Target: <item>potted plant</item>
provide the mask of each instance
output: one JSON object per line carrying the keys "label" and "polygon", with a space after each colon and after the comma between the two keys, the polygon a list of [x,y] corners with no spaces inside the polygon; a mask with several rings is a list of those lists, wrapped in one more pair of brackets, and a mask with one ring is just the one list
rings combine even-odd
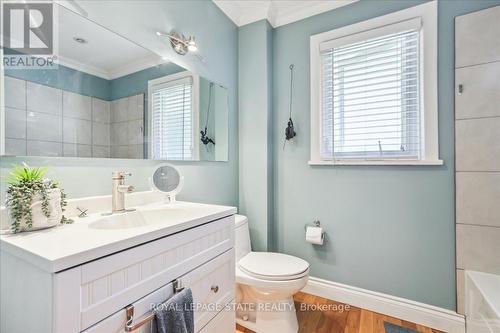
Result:
{"label": "potted plant", "polygon": [[14,233],[52,227],[61,223],[71,223],[72,221],[66,218],[63,214],[64,208],[67,204],[65,199],[66,195],[57,182],[44,178],[45,173],[47,168],[33,168],[25,164],[21,166],[15,166],[6,179],[8,186],[6,193],[7,195],[6,205],[9,211],[11,222],[11,231]]}

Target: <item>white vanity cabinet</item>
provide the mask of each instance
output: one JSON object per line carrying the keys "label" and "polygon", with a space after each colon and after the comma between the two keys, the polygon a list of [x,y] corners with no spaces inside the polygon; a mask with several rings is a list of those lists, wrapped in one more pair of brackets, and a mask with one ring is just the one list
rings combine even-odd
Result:
{"label": "white vanity cabinet", "polygon": [[[195,305],[195,332],[217,333],[234,332],[234,315],[230,306],[234,298],[234,216],[228,216],[154,240],[54,273],[46,273],[7,253],[2,253],[2,270],[17,270],[19,274],[26,272],[24,276],[2,273],[3,282],[17,288],[26,285],[26,290],[3,288],[9,295],[2,295],[2,332],[15,333],[71,333],[75,332],[98,333],[112,333],[125,332],[126,308],[132,305],[134,309],[134,323],[149,314],[152,305],[162,303],[174,294],[174,286],[191,288]],[[151,332],[153,323],[147,323],[133,332]]]}

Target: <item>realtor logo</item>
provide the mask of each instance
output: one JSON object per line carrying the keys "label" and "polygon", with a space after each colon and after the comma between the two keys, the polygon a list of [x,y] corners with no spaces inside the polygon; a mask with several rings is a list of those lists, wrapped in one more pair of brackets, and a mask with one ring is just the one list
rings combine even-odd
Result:
{"label": "realtor logo", "polygon": [[3,63],[8,69],[23,68],[53,68],[55,56],[55,35],[57,31],[54,28],[54,6],[52,2],[3,2],[2,7],[2,45],[4,53]]}
{"label": "realtor logo", "polygon": [[3,9],[3,31],[5,54],[21,53],[35,55],[45,55],[52,54],[53,50],[53,3],[5,3]]}

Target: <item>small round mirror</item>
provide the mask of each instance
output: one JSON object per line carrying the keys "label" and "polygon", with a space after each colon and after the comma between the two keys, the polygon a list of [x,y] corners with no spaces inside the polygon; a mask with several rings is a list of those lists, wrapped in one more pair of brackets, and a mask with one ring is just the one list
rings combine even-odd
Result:
{"label": "small round mirror", "polygon": [[179,193],[182,188],[183,182],[183,177],[180,173],[179,170],[172,165],[168,164],[162,164],[157,166],[152,175],[151,180],[153,188],[158,191],[166,194],[167,202],[175,202],[175,196]]}

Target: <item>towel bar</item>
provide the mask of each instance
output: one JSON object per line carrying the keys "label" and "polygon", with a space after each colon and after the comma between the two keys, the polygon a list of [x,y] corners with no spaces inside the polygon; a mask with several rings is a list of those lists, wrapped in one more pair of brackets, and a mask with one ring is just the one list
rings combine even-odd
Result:
{"label": "towel bar", "polygon": [[127,332],[131,332],[150,322],[155,318],[155,314],[154,313],[150,313],[144,316],[134,323],[134,305],[130,305],[126,307],[126,317],[127,319],[125,327],[125,331]]}
{"label": "towel bar", "polygon": [[[151,312],[145,315],[136,321],[134,322],[134,305],[130,305],[126,307],[126,317],[125,332],[132,332],[139,328],[155,319],[155,313]],[[173,283],[173,288],[174,294],[180,292],[186,288],[182,287],[179,280],[175,280]]]}

